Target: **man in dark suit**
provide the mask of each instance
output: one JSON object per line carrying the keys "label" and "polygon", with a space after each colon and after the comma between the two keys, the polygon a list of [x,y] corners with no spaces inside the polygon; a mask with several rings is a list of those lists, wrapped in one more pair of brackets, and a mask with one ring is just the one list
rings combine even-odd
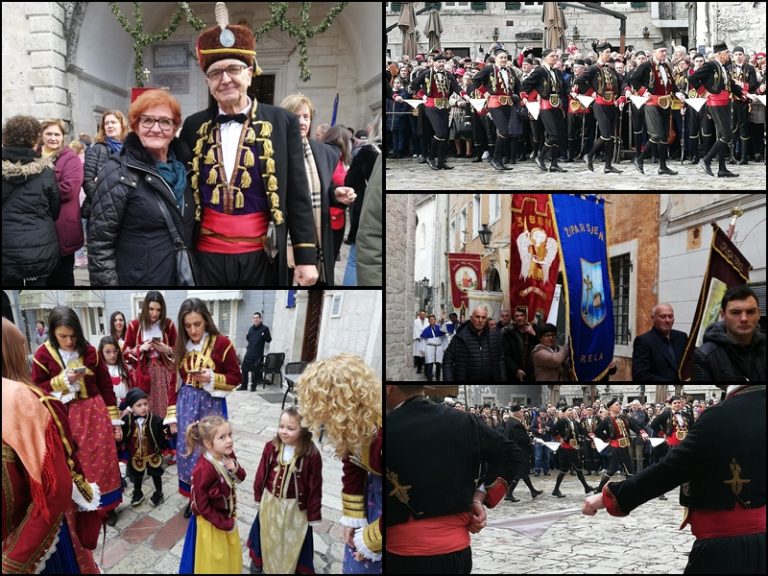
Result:
{"label": "man in dark suit", "polygon": [[671,329],[674,323],[674,313],[670,304],[657,304],[652,311],[653,328],[635,339],[633,351],[633,380],[642,382],[651,381],[679,381],[678,369],[684,350],[687,339],[687,335],[683,332]]}
{"label": "man in dark suit", "polygon": [[[197,42],[197,55],[210,92],[216,103],[207,110],[194,114],[185,120],[180,137],[194,152],[190,182],[195,199],[199,235],[196,245],[202,285],[291,285],[292,279],[301,286],[309,286],[317,282],[315,228],[297,116],[282,109],[258,102],[246,95],[252,76],[262,74],[257,62],[253,33],[246,26],[228,25],[222,13],[219,25],[202,31]],[[295,268],[288,269],[286,250],[288,230],[291,237]]]}

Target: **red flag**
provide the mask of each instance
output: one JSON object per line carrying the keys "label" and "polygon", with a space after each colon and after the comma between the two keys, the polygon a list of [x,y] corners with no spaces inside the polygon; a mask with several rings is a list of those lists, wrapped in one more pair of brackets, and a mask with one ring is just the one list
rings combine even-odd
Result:
{"label": "red flag", "polygon": [[528,322],[534,322],[538,313],[546,320],[552,301],[560,265],[560,260],[551,205],[547,194],[513,194],[512,217],[510,271],[510,298],[511,310],[521,307],[527,309]]}
{"label": "red flag", "polygon": [[682,381],[690,381],[693,370],[693,353],[696,347],[701,346],[704,332],[707,326],[719,319],[720,304],[725,293],[731,287],[745,284],[749,282],[749,273],[752,267],[722,229],[713,223],[713,234],[709,262],[704,279],[692,327],[680,365],[679,375]]}
{"label": "red flag", "polygon": [[448,253],[449,271],[451,280],[453,308],[458,309],[463,307],[467,309],[469,305],[467,292],[471,290],[482,290],[481,256],[477,254],[455,253]]}

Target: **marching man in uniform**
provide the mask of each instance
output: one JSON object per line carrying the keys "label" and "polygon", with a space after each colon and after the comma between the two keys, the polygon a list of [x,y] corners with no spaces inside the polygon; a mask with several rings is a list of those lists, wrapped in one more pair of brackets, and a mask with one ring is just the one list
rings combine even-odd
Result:
{"label": "marching man in uniform", "polygon": [[654,44],[654,58],[637,67],[631,79],[631,84],[640,96],[649,95],[648,99],[644,106],[649,141],[641,155],[634,160],[635,169],[644,174],[643,160],[652,154],[652,148],[657,148],[659,160],[659,175],[677,175],[678,173],[668,168],[666,164],[668,157],[668,138],[670,122],[671,105],[675,90],[672,71],[666,61],[667,51],[664,41]]}
{"label": "marching man in uniform", "polygon": [[734,95],[742,99],[742,87],[733,82],[725,66],[729,59],[729,52],[726,43],[721,43],[714,46],[715,59],[706,63],[689,77],[690,86],[698,90],[701,96],[707,93],[707,109],[716,126],[717,140],[709,152],[701,161],[701,166],[705,173],[714,177],[711,167],[711,162],[717,156],[719,163],[718,177],[737,177],[738,175],[729,171],[726,166],[726,158],[732,139],[732,119],[730,103]]}

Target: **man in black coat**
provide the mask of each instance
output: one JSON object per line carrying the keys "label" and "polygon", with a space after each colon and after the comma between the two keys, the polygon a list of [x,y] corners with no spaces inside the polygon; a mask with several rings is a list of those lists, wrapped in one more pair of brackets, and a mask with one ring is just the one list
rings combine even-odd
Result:
{"label": "man in black coat", "polygon": [[684,352],[687,336],[684,332],[671,329],[674,324],[674,313],[670,304],[657,304],[652,311],[652,318],[654,326],[651,330],[635,339],[633,349],[633,380],[642,382],[653,381],[679,381],[678,368]]}
{"label": "man in black coat", "polygon": [[474,309],[470,318],[470,325],[465,329],[458,331],[454,336],[444,355],[443,362],[443,381],[474,382],[502,382],[506,380],[506,371],[502,349],[500,333],[496,330],[490,330],[487,324],[489,313],[487,305],[481,304]]}
{"label": "man in black coat", "polygon": [[510,485],[505,499],[512,502],[518,502],[519,500],[515,498],[513,492],[519,481],[522,479],[528,488],[533,499],[543,493],[543,491],[535,489],[530,480],[531,444],[531,436],[523,419],[523,409],[521,405],[517,404],[511,407],[511,415],[506,424],[506,434],[507,438],[515,442],[524,454],[524,462],[517,469],[513,481]]}
{"label": "man in black coat", "polygon": [[248,390],[248,383],[249,375],[252,374],[250,390],[255,392],[257,384],[262,380],[262,374],[265,344],[271,342],[272,338],[268,327],[262,324],[262,318],[261,313],[257,312],[253,314],[253,324],[249,329],[247,336],[247,350],[242,365],[241,371],[243,375],[243,383],[237,390]]}
{"label": "man in black coat", "polygon": [[[203,31],[197,41],[198,58],[215,105],[186,119],[180,136],[194,152],[191,181],[196,203],[196,220],[201,224],[197,246],[202,284],[210,285],[291,285],[292,278],[301,286],[313,285],[318,279],[314,221],[297,118],[285,110],[258,102],[246,95],[252,76],[262,74],[256,61],[255,38],[246,26],[228,25],[222,21],[220,25]],[[288,230],[291,237],[295,267],[289,270],[286,251]]]}
{"label": "man in black coat", "polygon": [[766,338],[759,326],[760,315],[758,298],[755,292],[748,286],[736,286],[727,291],[721,303],[721,321],[711,325],[706,329],[703,340],[703,345],[694,352],[693,381],[714,381],[729,382],[766,381]]}

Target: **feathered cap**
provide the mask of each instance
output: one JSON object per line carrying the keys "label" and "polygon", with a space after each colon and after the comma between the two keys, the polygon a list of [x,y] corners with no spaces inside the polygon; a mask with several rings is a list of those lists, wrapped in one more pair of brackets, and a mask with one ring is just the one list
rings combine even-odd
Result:
{"label": "feathered cap", "polygon": [[262,71],[259,67],[256,59],[255,38],[252,32],[248,27],[229,23],[229,14],[224,2],[217,2],[215,12],[217,26],[206,29],[199,35],[196,45],[196,50],[199,62],[204,73],[212,63],[226,59],[237,59],[254,68],[254,75],[260,75]]}

